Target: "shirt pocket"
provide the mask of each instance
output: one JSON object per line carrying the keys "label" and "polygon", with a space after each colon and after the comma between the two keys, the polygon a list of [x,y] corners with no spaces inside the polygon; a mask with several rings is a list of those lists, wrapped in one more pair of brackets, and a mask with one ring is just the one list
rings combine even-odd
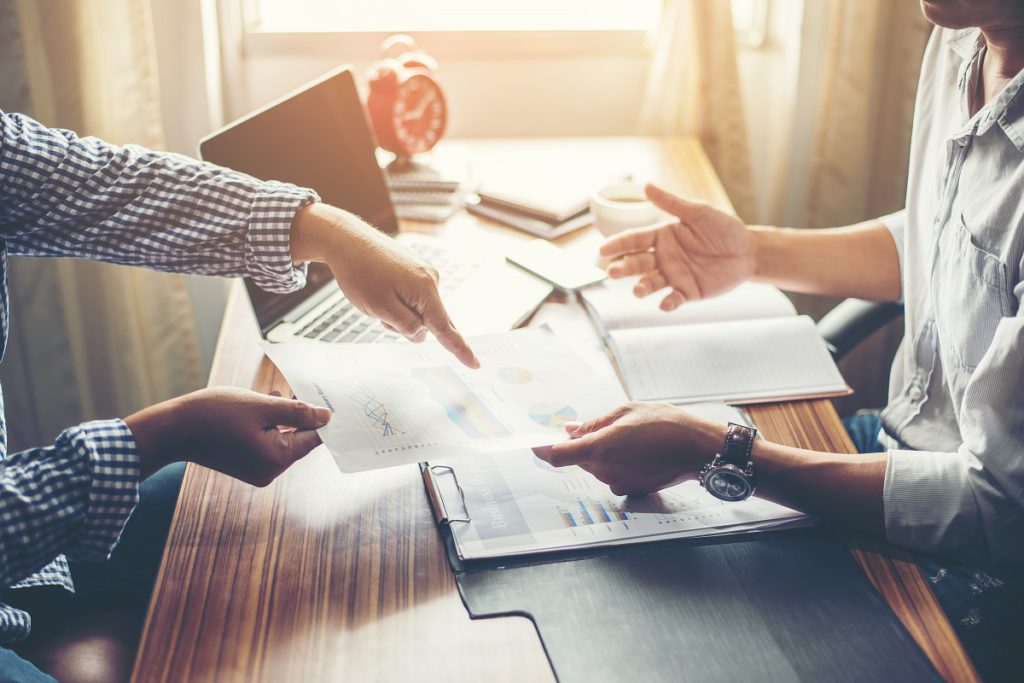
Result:
{"label": "shirt pocket", "polygon": [[1007,268],[999,258],[977,246],[961,215],[940,237],[935,307],[940,343],[944,356],[962,369],[973,371],[981,361],[988,349],[1001,319],[1009,314],[1009,294],[1007,290]]}

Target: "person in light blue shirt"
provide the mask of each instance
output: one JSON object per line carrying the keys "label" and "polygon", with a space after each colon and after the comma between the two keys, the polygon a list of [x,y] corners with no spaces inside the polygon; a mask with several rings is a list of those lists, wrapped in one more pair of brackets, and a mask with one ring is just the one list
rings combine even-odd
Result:
{"label": "person in light blue shirt", "polygon": [[[663,310],[724,292],[749,279],[771,282],[785,289],[829,296],[905,302],[905,337],[892,367],[889,400],[879,419],[861,416],[847,424],[863,455],[857,457],[809,451],[758,440],[751,455],[759,495],[940,559],[922,560],[923,569],[973,660],[986,678],[1021,677],[1024,608],[1019,579],[1024,558],[1024,226],[1024,3],[1017,0],[922,0],[923,13],[936,25],[924,57],[915,111],[905,211],[844,228],[800,231],[743,225],[737,218],[649,187],[650,199],[680,220],[671,226],[631,231],[611,238],[601,247],[612,277],[640,276],[634,288],[638,297],[663,292]],[[692,477],[722,448],[725,425],[711,424],[668,405],[632,404],[586,423],[566,425],[573,440],[541,451],[541,455],[555,465],[580,464],[620,493],[647,493]]]}

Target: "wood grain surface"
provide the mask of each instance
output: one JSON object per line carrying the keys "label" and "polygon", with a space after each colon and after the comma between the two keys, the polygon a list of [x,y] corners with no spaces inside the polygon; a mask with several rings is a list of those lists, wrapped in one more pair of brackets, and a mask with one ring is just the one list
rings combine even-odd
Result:
{"label": "wood grain surface", "polygon": [[[201,467],[188,466],[137,657],[133,680],[142,683],[162,681],[548,681],[554,679],[531,621],[521,617],[471,621],[460,601],[416,466],[343,476],[321,447],[268,487],[258,490]],[[895,551],[857,544],[853,554],[942,675],[952,682],[978,679],[918,569]],[[662,182],[671,189],[728,209],[728,199],[698,143],[690,139],[615,138],[590,140],[620,167]],[[225,316],[210,382],[287,392],[287,384],[260,351],[258,331],[241,287],[235,283]],[[853,450],[829,401],[759,405],[749,410],[766,437],[785,443],[840,452]],[[550,145],[550,141],[480,141],[462,143],[468,150],[497,155],[504,144]],[[413,226],[454,236],[485,230],[463,216],[440,228]],[[496,240],[524,239],[512,230],[487,225]],[[585,233],[562,242],[597,242],[597,235]]]}

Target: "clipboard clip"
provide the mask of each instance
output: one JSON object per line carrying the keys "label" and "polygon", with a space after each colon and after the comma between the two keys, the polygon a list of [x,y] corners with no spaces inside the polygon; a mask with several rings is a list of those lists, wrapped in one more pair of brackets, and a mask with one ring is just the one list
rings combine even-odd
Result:
{"label": "clipboard clip", "polygon": [[[434,510],[436,520],[438,524],[464,523],[468,524],[472,522],[467,506],[465,493],[453,468],[447,465],[429,465],[423,469],[423,477],[432,506]],[[437,477],[442,474],[447,474],[451,476],[461,501],[462,508],[465,513],[465,517],[453,517],[449,514],[446,503],[437,485]]]}

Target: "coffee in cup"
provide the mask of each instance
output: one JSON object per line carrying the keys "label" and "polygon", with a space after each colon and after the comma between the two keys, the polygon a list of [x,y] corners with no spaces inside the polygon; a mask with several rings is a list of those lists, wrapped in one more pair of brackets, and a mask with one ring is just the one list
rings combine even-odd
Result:
{"label": "coffee in cup", "polygon": [[659,221],[665,215],[646,198],[643,186],[634,182],[625,181],[609,185],[594,192],[590,199],[590,208],[595,227],[606,237],[626,229],[651,225]]}

